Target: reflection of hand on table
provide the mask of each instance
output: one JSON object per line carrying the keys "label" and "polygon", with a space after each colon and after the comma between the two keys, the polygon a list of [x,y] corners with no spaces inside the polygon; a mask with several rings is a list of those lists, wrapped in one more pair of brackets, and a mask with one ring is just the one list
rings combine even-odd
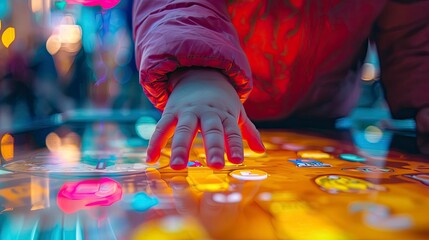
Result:
{"label": "reflection of hand on table", "polygon": [[257,152],[265,152],[264,147],[257,130],[248,118],[236,91],[225,76],[218,71],[205,69],[192,69],[173,73],[170,79],[173,90],[160,120],[148,146],[148,162],[156,162],[159,158],[161,149],[165,147],[170,137],[172,137],[172,149],[170,165],[175,170],[186,168],[189,157],[190,148],[198,130],[201,130],[207,157],[207,163],[209,167],[217,169],[223,168],[225,163],[224,152],[226,152],[229,161],[238,165],[244,160],[242,138],[247,140],[250,148]]}
{"label": "reflection of hand on table", "polygon": [[245,181],[231,180],[229,189],[224,191],[200,191],[190,185],[186,178],[178,176],[171,179],[169,183],[173,191],[173,196],[177,211],[182,215],[187,216],[192,216],[200,221],[211,236],[221,237],[230,234],[231,228],[240,228],[243,224],[239,224],[247,221],[246,216],[243,212],[246,207],[253,202],[254,197],[258,191],[261,181]]}

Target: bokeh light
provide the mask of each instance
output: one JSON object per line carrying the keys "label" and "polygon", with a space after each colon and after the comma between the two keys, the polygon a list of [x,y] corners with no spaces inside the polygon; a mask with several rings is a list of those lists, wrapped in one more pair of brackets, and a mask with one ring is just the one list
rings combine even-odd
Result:
{"label": "bokeh light", "polygon": [[[55,55],[61,51],[69,53],[73,53],[72,58],[74,58],[74,54],[78,52],[82,46],[82,35],[83,35],[81,26],[75,24],[75,20],[73,16],[67,15],[62,18],[61,23],[54,30],[51,36],[47,39],[46,44],[46,49],[51,55]],[[61,60],[58,60],[59,64],[59,68],[64,67],[66,61],[65,56],[62,56]],[[64,68],[69,69],[69,65]]]}
{"label": "bokeh light", "polygon": [[39,12],[43,10],[43,0],[31,0],[30,2],[30,6],[33,13]]}
{"label": "bokeh light", "polygon": [[65,1],[60,1],[56,0],[54,4],[56,8],[60,10],[64,10],[66,8],[67,4],[67,2]]}
{"label": "bokeh light", "polygon": [[80,26],[79,25],[71,24],[70,25],[66,24],[63,24],[59,26],[58,30],[59,32],[59,36],[61,43],[64,43],[75,44],[81,41],[82,35],[82,30]]}
{"label": "bokeh light", "polygon": [[368,46],[367,53],[365,58],[364,63],[361,68],[361,80],[369,82],[377,81],[380,77],[380,65],[378,53],[376,44],[374,42],[368,41]]}
{"label": "bokeh light", "polygon": [[75,137],[76,133],[71,133],[73,134],[69,134],[63,138],[62,139],[62,144],[60,150],[59,156],[61,157],[64,162],[79,162],[81,158],[80,143],[80,139]]}
{"label": "bokeh light", "polygon": [[4,18],[5,17],[9,14],[10,10],[10,5],[9,1],[5,0],[0,0],[0,18]]}
{"label": "bokeh light", "polygon": [[48,134],[45,141],[47,147],[50,152],[58,152],[61,146],[61,139],[55,132],[51,132],[53,133]]}
{"label": "bokeh light", "polygon": [[383,133],[381,129],[375,126],[371,126],[373,125],[366,127],[364,131],[364,136],[367,141],[371,143],[376,143],[380,141],[383,137]]}
{"label": "bokeh light", "polygon": [[62,139],[57,133],[53,132],[48,134],[45,140],[46,146],[51,153],[58,157],[61,161],[69,163],[76,162],[80,161],[81,157],[81,152],[80,148],[81,142],[80,136],[73,132],[67,133]]}
{"label": "bokeh light", "polygon": [[63,144],[66,145],[71,145],[79,147],[81,143],[80,136],[74,132],[70,132],[66,134],[66,135],[63,139]]}
{"label": "bokeh light", "polygon": [[365,63],[362,67],[362,72],[361,79],[365,81],[371,81],[376,79],[377,77],[377,70],[374,64],[370,63]]}
{"label": "bokeh light", "polygon": [[135,127],[136,133],[142,138],[146,140],[149,140],[153,134],[155,130],[156,126],[156,121],[154,118],[146,116],[143,116],[137,120]]}
{"label": "bokeh light", "polygon": [[14,138],[9,134],[5,134],[1,139],[0,144],[1,154],[3,158],[7,161],[12,160],[14,156]]}
{"label": "bokeh light", "polygon": [[10,27],[6,29],[5,30],[2,35],[2,41],[3,45],[7,48],[14,42],[15,38],[15,28],[11,27]]}
{"label": "bokeh light", "polygon": [[52,55],[54,55],[58,53],[58,52],[61,48],[61,40],[59,36],[57,35],[51,35],[48,39],[46,43],[46,48],[48,52]]}

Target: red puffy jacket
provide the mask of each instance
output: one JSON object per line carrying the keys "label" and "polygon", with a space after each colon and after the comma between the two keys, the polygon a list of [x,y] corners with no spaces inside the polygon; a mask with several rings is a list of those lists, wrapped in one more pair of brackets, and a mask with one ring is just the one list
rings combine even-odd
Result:
{"label": "red puffy jacket", "polygon": [[[369,35],[377,42],[381,64],[382,81],[389,106],[394,117],[403,118],[414,117],[418,109],[429,105],[429,0],[421,0],[242,0],[231,1],[221,0],[135,0],[133,13],[137,63],[144,91],[157,108],[163,110],[169,95],[168,74],[181,67],[208,67],[218,69],[229,77],[242,101],[247,100],[245,105],[248,115],[255,120],[269,120],[285,118],[291,115],[334,118],[347,115],[359,95],[357,75],[359,69],[358,62],[364,55]],[[249,96],[253,83],[253,91]]]}

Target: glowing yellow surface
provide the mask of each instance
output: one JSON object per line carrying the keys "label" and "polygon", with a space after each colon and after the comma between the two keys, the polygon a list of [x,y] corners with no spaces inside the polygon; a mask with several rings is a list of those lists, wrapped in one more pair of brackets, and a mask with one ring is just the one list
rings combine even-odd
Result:
{"label": "glowing yellow surface", "polygon": [[[429,234],[429,219],[427,215],[429,204],[428,172],[429,164],[422,156],[403,153],[400,158],[391,157],[390,153],[395,156],[397,152],[391,151],[383,161],[369,157],[366,163],[345,161],[339,158],[340,153],[358,154],[353,145],[342,141],[296,133],[282,132],[262,132],[262,136],[265,141],[274,140],[264,156],[245,159],[244,165],[230,165],[220,170],[214,170],[207,167],[190,167],[181,171],[174,171],[167,166],[141,174],[113,177],[121,184],[127,196],[122,200],[108,207],[98,208],[94,211],[81,211],[78,215],[85,232],[90,232],[89,226],[94,225],[96,229],[102,229],[98,225],[106,222],[96,220],[99,215],[115,223],[110,226],[117,235],[125,239],[326,239],[426,239]],[[12,179],[16,174],[9,174],[0,179],[5,188],[0,193],[6,203],[4,207],[8,212],[1,216],[8,217],[20,214],[27,216],[42,214],[49,217],[49,221],[65,228],[63,221],[77,216],[55,214],[55,194],[50,194],[50,208],[41,201],[46,194],[31,182],[24,179]],[[298,167],[288,160],[299,158],[298,150],[282,150],[282,145],[286,142],[301,146],[304,153],[321,154],[327,145],[336,150],[330,157],[319,160],[332,166],[327,168]],[[159,204],[142,213],[130,208],[133,194],[144,192],[159,199]],[[239,180],[229,176],[233,171],[250,169],[265,171],[268,175],[267,179],[256,181]],[[191,151],[190,159],[202,162],[204,148],[196,145]],[[49,193],[55,193],[64,179],[45,177],[49,179]],[[61,140],[61,146],[67,143],[72,145],[78,142],[75,136],[71,135]],[[46,143],[52,147],[57,142],[55,135],[51,135]],[[163,161],[170,161],[165,155],[171,150],[167,147],[163,153]],[[28,196],[39,193],[38,197]],[[381,171],[382,167],[389,171]]]}
{"label": "glowing yellow surface", "polygon": [[209,239],[206,233],[197,220],[192,218],[188,216],[184,218],[176,217],[171,217],[164,219],[158,220],[154,220],[147,223],[141,225],[132,235],[131,239],[135,240],[146,239],[169,239],[173,240],[192,239]]}
{"label": "glowing yellow surface", "polygon": [[228,189],[229,185],[228,183],[225,179],[218,175],[212,174],[207,175],[203,174],[202,175],[198,174],[192,174],[194,175],[190,175],[186,178],[189,184],[190,185],[194,187],[198,190],[204,192],[213,192],[224,191]]}

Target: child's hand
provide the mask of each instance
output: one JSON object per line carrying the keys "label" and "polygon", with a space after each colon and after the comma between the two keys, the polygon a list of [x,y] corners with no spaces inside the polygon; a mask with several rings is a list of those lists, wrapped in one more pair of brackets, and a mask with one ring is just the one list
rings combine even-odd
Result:
{"label": "child's hand", "polygon": [[208,69],[190,69],[190,70],[175,72],[170,78],[173,90],[161,118],[151,139],[147,151],[147,162],[156,162],[159,158],[161,149],[167,144],[169,138],[173,136],[170,166],[177,170],[186,168],[188,162],[190,149],[197,130],[201,130],[206,154],[207,163],[209,167],[217,169],[223,168],[225,163],[224,156],[225,151],[229,161],[238,164],[244,160],[242,138],[247,140],[249,147],[256,152],[264,152],[265,150],[258,131],[248,118],[236,92],[234,88],[225,76],[216,70]]}

